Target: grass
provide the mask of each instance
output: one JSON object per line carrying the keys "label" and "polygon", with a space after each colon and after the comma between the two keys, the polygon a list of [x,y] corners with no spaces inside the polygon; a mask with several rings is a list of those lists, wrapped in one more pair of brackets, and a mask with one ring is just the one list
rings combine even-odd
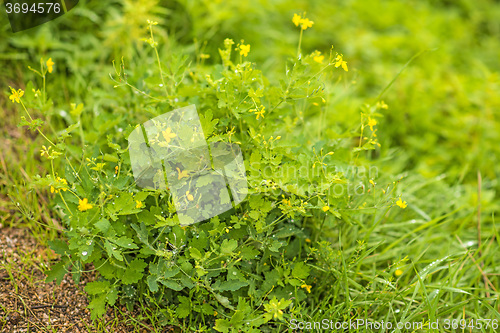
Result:
{"label": "grass", "polygon": [[[0,139],[0,220],[3,232],[20,229],[29,230],[28,243],[34,239],[47,257],[36,257],[33,248],[18,252],[19,261],[11,261],[5,252],[0,261],[0,277],[9,281],[15,294],[45,286],[40,274],[55,256],[47,247],[48,242],[62,237],[63,226],[48,190],[30,187],[34,174],[46,174],[51,166],[38,157],[43,138],[17,126],[21,114],[8,99],[8,86],[24,87],[27,81],[38,79],[25,67],[37,62],[40,56],[52,56],[66,75],[56,75],[47,88],[58,93],[52,97],[58,108],[38,113],[53,120],[44,128],[53,134],[62,129],[66,122],[60,113],[69,103],[82,102],[96,114],[124,106],[115,102],[127,94],[113,89],[106,73],[114,72],[110,62],[123,56],[132,75],[143,75],[158,58],[137,41],[143,34],[143,22],[158,17],[168,36],[160,47],[160,58],[174,49],[188,53],[202,45],[193,43],[193,38],[206,43],[205,52],[211,55],[205,66],[214,66],[218,60],[218,49],[225,37],[251,44],[250,60],[260,64],[273,81],[285,68],[278,66],[284,58],[295,55],[299,36],[290,21],[293,12],[306,11],[316,25],[302,33],[302,48],[311,52],[317,49],[327,54],[331,44],[342,50],[350,70],[336,82],[328,82],[329,101],[335,101],[335,115],[310,114],[303,126],[324,137],[349,124],[359,123],[359,110],[362,104],[383,98],[390,108],[381,111],[377,132],[382,148],[367,156],[379,173],[372,191],[391,191],[408,202],[408,208],[387,207],[359,209],[359,214],[351,214],[347,208],[340,222],[322,221],[322,240],[307,254],[316,261],[312,266],[312,288],[305,301],[294,303],[297,320],[309,322],[363,320],[367,321],[441,323],[436,332],[498,332],[493,326],[478,328],[443,328],[447,320],[500,320],[499,232],[496,216],[499,209],[498,190],[498,144],[500,124],[496,111],[500,105],[500,26],[500,6],[495,1],[424,1],[404,5],[394,1],[357,1],[334,4],[293,1],[283,3],[271,1],[258,7],[245,2],[217,3],[195,6],[180,1],[166,7],[139,1],[140,11],[128,1],[119,1],[108,6],[83,1],[74,9],[80,23],[67,18],[12,36],[4,25],[0,43],[2,66],[6,70],[0,79]],[[107,332],[122,329],[162,332],[162,323],[172,330],[170,309],[142,301],[131,314],[119,305],[108,311],[109,317],[93,321],[82,315],[84,331]],[[174,329],[195,332],[210,331],[211,324],[186,321]],[[288,332],[289,320],[273,323],[273,331]],[[56,333],[58,328],[45,321],[35,329]],[[140,112],[140,102],[131,101],[129,114]],[[353,332],[384,332],[373,327],[349,330]],[[0,309],[6,317],[13,313],[13,307],[0,305]],[[396,329],[395,332],[424,332],[428,329]],[[2,330],[11,323],[0,320]],[[94,125],[90,116],[82,121]],[[24,311],[34,305],[25,303]]]}

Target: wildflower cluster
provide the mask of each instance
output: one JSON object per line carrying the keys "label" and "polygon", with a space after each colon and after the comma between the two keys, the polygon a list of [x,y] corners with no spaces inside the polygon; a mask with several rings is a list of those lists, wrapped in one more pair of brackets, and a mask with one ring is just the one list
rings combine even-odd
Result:
{"label": "wildflower cluster", "polygon": [[42,149],[40,151],[40,155],[41,157],[46,156],[49,160],[53,160],[59,157],[62,153],[57,151],[52,148],[52,146],[48,146],[42,145]]}
{"label": "wildflower cluster", "polygon": [[305,17],[305,13],[301,14],[303,15],[294,14],[292,21],[298,28],[299,24],[301,28],[303,30],[305,30],[311,27],[314,23],[314,22]]}
{"label": "wildflower cluster", "polygon": [[312,56],[314,61],[321,64],[322,63],[323,63],[325,56],[321,54],[321,52],[316,50],[316,51],[313,52]]}
{"label": "wildflower cluster", "polygon": [[335,59],[335,66],[337,69],[340,65],[346,72],[348,71],[347,62],[343,60],[343,55],[339,54],[338,53]]}
{"label": "wildflower cluster", "polygon": [[255,114],[256,115],[256,119],[263,118],[264,118],[265,108],[264,104],[259,106],[255,106],[257,107],[253,109],[250,109],[249,112],[251,112]]}
{"label": "wildflower cluster", "polygon": [[60,190],[65,191],[67,191],[68,187],[67,188],[68,183],[66,179],[59,177],[57,177],[55,187],[52,185],[51,184],[50,189],[51,193],[59,193]]}
{"label": "wildflower cluster", "polygon": [[239,46],[238,45],[239,50],[239,54],[245,56],[243,57],[247,57],[249,52],[250,52],[250,44],[243,44],[243,40]]}

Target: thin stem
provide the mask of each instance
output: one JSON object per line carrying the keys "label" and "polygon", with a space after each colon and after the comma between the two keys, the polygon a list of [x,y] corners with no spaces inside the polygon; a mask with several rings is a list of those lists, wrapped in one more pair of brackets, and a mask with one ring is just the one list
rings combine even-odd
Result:
{"label": "thin stem", "polygon": [[301,56],[300,55],[301,45],[302,40],[303,30],[304,29],[300,28],[300,34],[298,46],[297,53],[297,57]]}
{"label": "thin stem", "polygon": [[[51,140],[47,138],[39,128],[36,128],[36,129],[40,135],[48,141],[52,146],[56,147],[56,146]],[[20,102],[20,103],[27,114],[30,120],[33,121],[33,119],[29,113],[27,109],[21,99]]]}
{"label": "thin stem", "polygon": [[[161,66],[161,63],[158,51],[156,46],[153,46],[153,49],[154,48],[157,60],[161,78],[162,83],[165,91],[166,97],[168,97],[168,91],[165,83]],[[150,32],[153,45],[154,45],[154,41],[153,30],[151,23],[150,26]]]}
{"label": "thin stem", "polygon": [[68,211],[71,215],[72,216],[74,215],[72,211],[71,211],[64,198],[62,195],[62,194],[59,190],[59,194],[64,204]]}
{"label": "thin stem", "polygon": [[[159,99],[150,95],[139,89],[133,86],[127,82],[128,83],[124,83],[128,86],[140,93],[144,95],[145,95],[145,96],[158,101],[164,101],[161,99]],[[167,93],[166,89],[165,87],[165,92]],[[160,70],[161,72],[161,69]]]}
{"label": "thin stem", "polygon": [[83,149],[85,146],[85,141],[84,136],[83,127],[81,119],[81,115],[82,114],[78,115],[78,120],[80,124],[79,129],[80,135],[82,146]]}
{"label": "thin stem", "polygon": [[46,88],[45,90],[46,82],[46,78],[45,74],[42,76],[43,80],[43,102],[45,107],[46,101]]}
{"label": "thin stem", "polygon": [[51,165],[52,173],[54,180],[56,179],[55,174],[54,165],[54,161],[52,158],[50,161]]}

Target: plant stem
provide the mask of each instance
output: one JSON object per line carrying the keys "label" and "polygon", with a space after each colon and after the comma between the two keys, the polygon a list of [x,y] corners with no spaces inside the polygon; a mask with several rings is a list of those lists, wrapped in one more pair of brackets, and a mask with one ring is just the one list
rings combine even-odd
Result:
{"label": "plant stem", "polygon": [[[36,128],[36,129],[40,135],[41,134],[43,138],[45,138],[51,145],[55,147],[56,145],[41,132],[39,128]],[[33,119],[29,113],[27,109],[22,101],[20,101],[20,103],[27,114],[30,120],[33,121]]]}
{"label": "plant stem", "polygon": [[297,57],[300,57],[301,44],[302,40],[303,30],[301,27],[300,32],[300,34],[298,46],[297,53]]}
{"label": "plant stem", "polygon": [[[156,46],[155,46],[152,47],[154,48],[157,60],[161,78],[162,84],[165,91],[166,97],[169,95],[167,89],[164,79],[162,70],[161,65],[161,63],[158,51]],[[150,29],[151,37],[154,46],[153,28],[150,24]]]}
{"label": "plant stem", "polygon": [[71,211],[64,198],[65,197],[63,197],[61,192],[59,192],[59,194],[64,204],[68,211],[71,215],[72,216],[73,216],[73,212]]}

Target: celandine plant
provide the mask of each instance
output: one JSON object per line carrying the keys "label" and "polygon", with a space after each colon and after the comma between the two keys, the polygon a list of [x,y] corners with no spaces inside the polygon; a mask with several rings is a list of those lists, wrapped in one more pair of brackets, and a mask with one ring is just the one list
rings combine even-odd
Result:
{"label": "celandine plant", "polygon": [[[227,39],[219,50],[221,63],[206,64],[212,57],[198,49],[183,56],[181,49],[160,49],[153,32],[156,22],[148,21],[149,36],[145,41],[152,47],[152,56],[129,71],[122,60],[111,77],[114,82],[114,93],[103,93],[100,109],[75,103],[61,116],[67,127],[54,138],[47,137],[42,130],[45,121],[31,117],[32,110],[41,110],[49,120],[54,116],[54,107],[46,95],[45,81],[56,65],[51,59],[41,61],[41,70],[33,70],[42,78],[43,86],[38,91],[29,83],[25,91],[12,88],[11,99],[27,112],[20,123],[44,136],[47,142],[40,150],[41,156],[50,160],[52,171],[46,175],[37,177],[35,184],[52,192],[55,210],[63,221],[65,239],[51,242],[51,247],[62,259],[49,270],[47,280],[60,282],[68,271],[77,283],[83,271],[96,271],[96,280],[86,285],[93,319],[103,315],[108,305],[125,304],[131,310],[138,301],[154,309],[163,324],[175,325],[187,330],[207,331],[212,327],[221,332],[250,332],[271,331],[293,318],[302,318],[304,307],[314,306],[333,283],[355,273],[367,245],[361,240],[346,260],[335,246],[344,224],[356,223],[357,217],[379,209],[387,212],[395,203],[394,192],[397,182],[383,188],[376,184],[378,173],[367,157],[378,148],[376,133],[378,110],[387,107],[383,102],[363,106],[360,121],[354,126],[340,117],[331,102],[332,88],[347,76],[348,66],[342,55],[332,50],[327,54],[317,51],[303,55],[301,48],[302,37],[314,22],[301,15],[294,15],[293,22],[300,30],[298,54],[283,65],[284,76],[275,81],[268,78],[249,60],[252,45]],[[189,105],[196,105],[207,144],[236,144],[242,149],[249,189],[245,200],[229,211],[202,222],[181,227],[170,188],[141,189],[135,182],[126,138],[142,123],[161,114]],[[155,145],[174,145],[181,134],[169,126],[158,131]],[[178,180],[190,181],[191,171],[173,164]],[[347,301],[346,290],[341,289],[334,302]],[[196,199],[196,194],[187,190],[183,199],[188,203]],[[407,205],[400,197],[397,204],[403,209]]]}

